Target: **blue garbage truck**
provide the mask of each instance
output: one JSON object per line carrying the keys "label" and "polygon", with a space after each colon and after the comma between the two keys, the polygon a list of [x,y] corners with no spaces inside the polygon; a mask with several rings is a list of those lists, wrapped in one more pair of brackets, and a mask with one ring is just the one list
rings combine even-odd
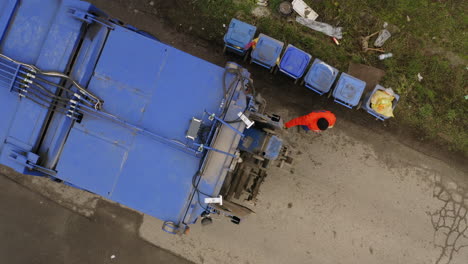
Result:
{"label": "blue garbage truck", "polygon": [[266,174],[266,169],[273,161],[285,158],[287,150],[277,132],[283,127],[280,116],[265,113],[265,100],[256,92],[249,72],[237,64],[229,62],[223,68],[166,45],[150,34],[112,18],[89,3],[75,0],[0,0],[0,163],[24,174],[43,177],[94,193],[164,221],[163,230],[172,233],[184,233],[198,218],[204,224],[210,223],[212,214],[223,215],[237,225],[251,210],[244,202],[255,199]]}

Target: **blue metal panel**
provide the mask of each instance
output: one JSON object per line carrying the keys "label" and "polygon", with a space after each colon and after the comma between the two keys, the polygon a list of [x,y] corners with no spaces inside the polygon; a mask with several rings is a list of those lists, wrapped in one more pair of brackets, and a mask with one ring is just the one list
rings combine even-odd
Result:
{"label": "blue metal panel", "polygon": [[269,140],[268,144],[265,150],[265,154],[264,157],[270,160],[274,160],[278,158],[280,152],[283,145],[283,140],[276,136],[271,136]]}
{"label": "blue metal panel", "polygon": [[286,49],[280,62],[279,66],[279,70],[285,73],[291,77],[295,79],[302,77],[311,59],[311,55],[297,48],[290,44],[289,44]]}
{"label": "blue metal panel", "polygon": [[0,44],[1,42],[3,37],[8,27],[8,25],[18,3],[18,0],[2,0],[2,2],[0,2]]}
{"label": "blue metal panel", "polygon": [[[0,44],[0,53],[29,64],[33,64],[45,70],[63,72],[69,64],[76,46],[80,38],[82,22],[68,16],[68,8],[73,7],[87,11],[91,7],[89,3],[73,0],[64,1],[48,0],[29,0],[19,2],[13,14],[6,12],[2,12],[0,21],[10,21]],[[8,90],[0,89],[0,110],[2,114],[2,121],[0,125],[0,142],[4,141],[6,137],[11,136],[34,149],[38,142],[49,111],[28,100],[20,100]]]}
{"label": "blue metal panel", "polygon": [[359,102],[365,88],[366,84],[365,82],[343,72],[333,92],[333,97],[335,98],[335,102],[337,102],[349,108],[351,108],[358,105]]}
{"label": "blue metal panel", "polygon": [[[184,143],[190,143],[185,137],[190,120],[194,117],[206,120],[205,111],[219,114],[223,97],[222,78],[224,69],[121,27],[116,27],[109,35],[88,87],[88,89],[104,100],[104,110],[160,135]],[[57,166],[58,173],[57,177],[133,208],[161,219],[179,223],[184,215],[193,193],[192,178],[199,168],[201,157],[182,151],[164,143],[122,127],[110,121],[85,115],[80,124],[75,124],[67,140]],[[218,174],[218,179],[202,185],[204,192],[213,193],[222,174]],[[198,216],[203,209],[196,207]],[[215,166],[223,167],[225,163],[220,163]],[[233,141],[227,143],[232,145],[237,143]]]}
{"label": "blue metal panel", "polygon": [[275,66],[284,46],[284,43],[280,41],[263,34],[260,34],[256,47],[252,52],[251,57],[253,62],[257,63],[267,68],[271,68],[271,67]]}
{"label": "blue metal panel", "polygon": [[256,27],[247,23],[241,21],[233,18],[230,23],[228,30],[224,37],[224,41],[227,46],[240,51],[244,51],[244,49],[253,39],[256,31]]}
{"label": "blue metal panel", "polygon": [[335,68],[316,58],[310,69],[307,74],[304,78],[305,83],[308,88],[313,90],[321,95],[330,91],[331,88],[338,75],[339,71]]}

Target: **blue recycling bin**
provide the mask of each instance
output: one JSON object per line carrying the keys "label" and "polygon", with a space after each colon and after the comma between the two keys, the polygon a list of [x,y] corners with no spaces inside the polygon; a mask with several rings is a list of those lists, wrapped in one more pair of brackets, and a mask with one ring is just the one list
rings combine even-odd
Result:
{"label": "blue recycling bin", "polygon": [[230,23],[228,30],[224,37],[225,46],[224,48],[224,52],[229,51],[236,54],[240,56],[245,56],[247,59],[248,49],[244,48],[252,41],[255,35],[256,31],[256,27],[252,25],[239,20],[233,18]]}
{"label": "blue recycling bin", "polygon": [[310,69],[304,78],[304,82],[306,87],[319,94],[322,95],[329,92],[339,73],[337,69],[327,64],[319,59],[315,59]]}
{"label": "blue recycling bin", "polygon": [[253,62],[266,68],[272,72],[279,58],[283,48],[284,43],[280,41],[263,34],[260,34],[256,46],[253,50],[251,54],[251,63]]}
{"label": "blue recycling bin", "polygon": [[297,48],[290,44],[289,44],[284,52],[280,62],[279,67],[278,66],[279,71],[296,80],[296,81],[303,76],[309,64],[312,57],[311,55]]}
{"label": "blue recycling bin", "polygon": [[335,88],[333,92],[334,101],[346,107],[351,109],[359,104],[362,95],[366,86],[365,82],[345,73],[342,73]]}
{"label": "blue recycling bin", "polygon": [[[373,109],[371,105],[371,99],[372,97],[378,90],[385,91],[385,88],[380,85],[376,85],[376,86],[373,91],[369,92],[364,98],[362,108],[368,112],[370,114],[375,117],[379,120],[383,121],[389,118],[391,118],[390,117],[380,114]],[[392,103],[392,107],[394,111],[398,103],[399,99],[399,95],[395,94],[394,95],[394,99]]]}

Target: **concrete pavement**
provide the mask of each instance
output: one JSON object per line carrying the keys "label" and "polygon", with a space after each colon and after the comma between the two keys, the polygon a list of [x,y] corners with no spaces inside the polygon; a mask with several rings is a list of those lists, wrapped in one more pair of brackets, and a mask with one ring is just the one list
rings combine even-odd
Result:
{"label": "concrete pavement", "polygon": [[141,215],[131,211],[108,203],[102,200],[98,202],[93,215],[89,218],[69,210],[46,198],[20,185],[0,173],[0,263],[17,264],[54,264],[115,263],[142,263],[187,264],[191,262],[150,244],[139,238],[137,232],[141,219]]}

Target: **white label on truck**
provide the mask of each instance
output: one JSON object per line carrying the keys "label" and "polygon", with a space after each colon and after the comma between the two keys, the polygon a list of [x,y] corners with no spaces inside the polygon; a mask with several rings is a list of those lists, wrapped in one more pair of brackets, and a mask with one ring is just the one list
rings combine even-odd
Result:
{"label": "white label on truck", "polygon": [[243,114],[243,112],[239,112],[238,115],[239,118],[246,124],[246,128],[249,129],[254,123],[254,121],[249,120],[248,117]]}
{"label": "white label on truck", "polygon": [[222,205],[222,201],[223,201],[221,194],[219,197],[208,198],[204,198],[204,202],[207,204],[218,204]]}

